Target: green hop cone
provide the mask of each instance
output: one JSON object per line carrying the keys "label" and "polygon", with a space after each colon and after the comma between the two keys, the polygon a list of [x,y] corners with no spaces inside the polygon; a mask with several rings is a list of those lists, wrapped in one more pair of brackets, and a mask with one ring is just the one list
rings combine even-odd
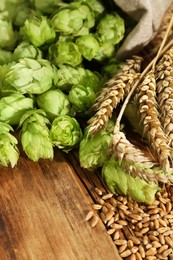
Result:
{"label": "green hop cone", "polygon": [[80,126],[78,122],[75,118],[65,115],[64,116],[60,116],[56,118],[55,119],[52,123],[52,125],[50,131],[50,137],[52,141],[53,145],[57,146],[58,148],[63,150],[63,151],[68,153],[71,150],[81,141],[83,134]]}
{"label": "green hop cone", "polygon": [[102,67],[102,71],[101,73],[106,81],[113,77],[117,72],[120,68],[122,64],[123,63],[117,60],[116,59],[115,57],[111,57]]}
{"label": "green hop cone", "polygon": [[43,14],[50,14],[56,9],[57,9],[59,4],[63,2],[60,0],[45,0],[47,1],[39,0],[30,0],[34,8]]}
{"label": "green hop cone", "polygon": [[56,73],[57,71],[56,67],[52,65],[49,61],[44,59],[40,59],[36,60],[28,58],[24,58],[19,60],[19,62],[13,65],[6,74],[6,76],[5,80],[18,91],[23,94],[27,93],[30,94],[40,94],[44,92],[53,86],[53,84],[56,84],[58,80]]}
{"label": "green hop cone", "polygon": [[91,34],[81,36],[76,39],[76,42],[75,42],[79,49],[79,50],[83,56],[86,60],[90,61],[95,58],[96,55],[98,54],[100,46],[98,41],[94,35],[94,34],[89,33]]}
{"label": "green hop cone", "polygon": [[21,94],[16,93],[14,94],[9,95],[11,96],[4,97],[0,99],[0,121],[4,122],[10,125],[17,125],[19,122],[22,115],[28,110],[29,110],[33,109],[34,105],[33,99],[26,97]]}
{"label": "green hop cone", "polygon": [[38,48],[28,42],[24,41],[19,44],[18,45],[14,50],[13,55],[13,60],[17,62],[18,61],[20,60],[18,59],[26,58],[37,59],[42,58],[42,51]]}
{"label": "green hop cone", "polygon": [[99,19],[100,15],[104,13],[105,9],[104,5],[103,5],[102,1],[96,0],[75,0],[76,2],[80,2],[82,4],[88,5],[91,9],[94,14],[95,19]]}
{"label": "green hop cone", "polygon": [[93,72],[92,71],[81,68],[79,68],[82,77],[79,83],[79,84],[74,85],[69,92],[69,99],[75,111],[79,113],[83,112],[87,114],[89,111],[92,105],[95,103],[98,91],[101,89],[101,79],[100,75]]}
{"label": "green hop cone", "polygon": [[11,167],[14,167],[16,165],[19,158],[19,151],[17,147],[17,143],[18,143],[17,139],[9,132],[14,130],[13,129],[10,125],[9,125],[0,121],[0,165],[3,166],[8,166],[10,163]]}
{"label": "green hop cone", "polygon": [[[18,25],[15,22],[16,17],[20,22],[21,19],[20,10],[25,10],[26,7],[29,7],[29,1],[23,0],[1,0],[0,11],[1,16],[8,20],[10,19],[15,26],[17,26]],[[21,22],[19,26],[22,26]],[[26,16],[25,17],[26,19]]]}
{"label": "green hop cone", "polygon": [[42,16],[39,18],[35,16],[28,19],[26,20],[24,26],[24,30],[26,35],[29,40],[34,46],[39,47],[44,45],[48,45],[55,41],[55,37],[56,39],[56,34],[50,23],[49,19],[43,16]]}
{"label": "green hop cone", "polygon": [[99,41],[100,45],[99,51],[98,51],[97,55],[95,55],[94,59],[100,62],[104,61],[106,59],[112,58],[115,52],[115,45],[110,42],[103,42]]}
{"label": "green hop cone", "polygon": [[47,116],[51,121],[55,119],[57,116],[64,115],[71,115],[72,111],[71,104],[69,100],[67,95],[63,93],[60,89],[51,89],[41,94],[36,96],[36,100],[38,107],[42,109],[46,112]]}
{"label": "green hop cone", "polygon": [[55,31],[59,32],[64,35],[70,35],[70,34],[74,36],[84,35],[88,34],[90,30],[95,24],[95,20],[94,15],[92,11],[89,7],[89,6],[81,4],[76,2],[72,2],[72,3],[66,5],[59,9],[55,15],[53,16],[51,21],[54,29],[55,29]]}
{"label": "green hop cone", "polygon": [[17,92],[17,90],[15,88],[5,81],[5,79],[6,75],[9,70],[15,63],[16,62],[12,62],[12,63],[5,64],[1,66],[0,67],[0,97],[8,96]]}
{"label": "green hop cone", "polygon": [[[82,76],[79,70],[79,68],[74,68],[68,65],[59,65],[59,69],[57,70],[57,74],[58,80],[59,78],[57,85],[55,86],[63,91],[68,92],[69,92],[72,86],[78,84],[80,81]],[[82,69],[83,71],[83,68]]]}
{"label": "green hop cone", "polygon": [[125,31],[125,27],[124,20],[121,18],[119,14],[114,12],[115,13],[110,13],[104,14],[106,15],[102,17],[99,22],[96,29],[96,33],[103,43],[108,42],[113,44],[113,45],[117,44],[123,39]]}
{"label": "green hop cone", "polygon": [[114,159],[116,158],[112,157],[107,161],[106,161],[102,169],[102,176],[107,186],[112,193],[119,192],[120,194],[127,195],[132,199],[138,202],[141,202],[150,204],[154,202],[156,192],[160,190],[160,189],[157,185],[153,183],[149,183],[144,180],[139,178],[140,177],[133,177],[122,169],[119,162]]}
{"label": "green hop cone", "polygon": [[36,162],[40,159],[51,159],[52,161],[54,154],[53,148],[49,135],[49,129],[47,125],[50,124],[49,120],[47,119],[46,114],[43,110],[35,109],[36,110],[31,110],[26,112],[21,118],[19,125],[19,127],[21,127],[20,135],[20,139],[22,147],[24,151],[30,160]]}
{"label": "green hop cone", "polygon": [[16,43],[17,35],[13,28],[12,22],[7,20],[0,19],[0,36],[1,34],[0,41],[0,48],[8,50],[12,50],[14,47]]}
{"label": "green hop cone", "polygon": [[102,167],[104,163],[110,156],[110,142],[112,138],[112,133],[114,128],[114,124],[113,120],[109,120],[108,124],[106,128],[107,129],[102,129],[95,134],[96,135],[88,135],[89,126],[87,127],[86,128],[84,132],[84,136],[81,142],[80,141],[79,152],[79,160],[81,167],[85,168],[89,170],[95,170],[100,167]]}
{"label": "green hop cone", "polygon": [[63,64],[73,66],[71,67],[75,67],[81,64],[82,62],[82,56],[77,45],[73,42],[69,41],[59,41],[55,44],[52,44],[49,48],[49,60],[51,60],[54,64],[58,66]]}
{"label": "green hop cone", "polygon": [[78,113],[84,112],[88,112],[88,111],[95,102],[97,96],[94,90],[90,87],[86,87],[85,85],[79,84],[78,85],[74,85],[71,89],[69,93],[69,100],[73,106],[75,111]]}
{"label": "green hop cone", "polygon": [[11,57],[13,56],[11,51],[7,51],[7,50],[0,49],[0,65],[8,64],[8,63],[12,62],[13,58]]}
{"label": "green hop cone", "polygon": [[82,67],[73,68],[73,67],[66,65],[59,65],[59,68],[57,72],[58,82],[56,86],[58,88],[62,90],[62,91],[69,92],[73,85],[78,85],[80,82],[85,80],[86,84],[90,86],[96,91],[97,91],[100,89],[101,81],[102,79],[100,74],[89,70]]}
{"label": "green hop cone", "polygon": [[37,15],[36,11],[30,7],[30,3],[29,5],[28,1],[23,1],[22,3],[17,5],[15,9],[16,14],[15,15],[13,19],[13,24],[18,27],[23,27],[26,20],[32,17]]}
{"label": "green hop cone", "polygon": [[88,69],[85,69],[81,67],[79,67],[78,70],[81,76],[81,79],[79,83],[85,86],[85,87],[89,87],[95,92],[96,92],[100,91],[102,84],[102,76],[97,72],[92,71]]}

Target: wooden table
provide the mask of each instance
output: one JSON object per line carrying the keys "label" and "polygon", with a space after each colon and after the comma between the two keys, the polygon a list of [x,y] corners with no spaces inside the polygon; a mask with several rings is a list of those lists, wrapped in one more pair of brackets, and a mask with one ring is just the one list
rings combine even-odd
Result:
{"label": "wooden table", "polygon": [[21,156],[17,166],[12,169],[10,167],[6,168],[1,168],[0,177],[0,260],[79,260],[98,260],[120,260],[115,246],[109,235],[107,234],[106,229],[100,219],[96,227],[92,228],[89,223],[85,219],[87,213],[91,208],[94,194],[93,190],[95,185],[102,185],[97,175],[82,170],[79,165],[78,161],[73,154],[67,155],[55,149],[55,157],[53,161],[46,160],[35,163],[29,160],[24,156]]}

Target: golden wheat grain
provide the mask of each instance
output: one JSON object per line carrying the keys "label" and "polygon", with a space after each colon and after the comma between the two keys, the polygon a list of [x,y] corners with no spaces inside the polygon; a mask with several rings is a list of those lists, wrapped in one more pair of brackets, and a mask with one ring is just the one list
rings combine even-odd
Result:
{"label": "golden wheat grain", "polygon": [[[117,205],[119,207],[114,207],[114,215],[118,216],[116,217],[111,225],[108,225],[109,221],[105,220],[102,206],[97,212],[105,226],[114,243],[123,259],[127,259],[130,255],[135,254],[136,258],[134,259],[171,259],[170,256],[172,256],[173,250],[173,229],[172,231],[173,223],[171,220],[173,220],[173,187],[167,184],[163,186],[161,191],[156,193],[156,200],[151,204],[142,204],[132,200],[128,197],[116,194],[115,194],[110,198],[105,201],[105,205],[110,204],[113,202],[112,206]],[[163,202],[169,203],[169,211],[162,215],[162,208]],[[120,225],[119,222],[126,221],[126,225]],[[107,214],[112,211],[109,206],[107,209]],[[158,221],[157,225],[154,225],[154,221]],[[121,211],[125,214],[120,214]],[[127,210],[130,213],[126,214]],[[126,206],[125,208],[119,206]],[[164,225],[160,224],[164,222]]]}

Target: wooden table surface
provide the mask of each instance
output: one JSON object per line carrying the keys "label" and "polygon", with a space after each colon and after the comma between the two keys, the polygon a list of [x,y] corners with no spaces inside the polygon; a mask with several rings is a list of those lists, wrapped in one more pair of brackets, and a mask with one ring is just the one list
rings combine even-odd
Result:
{"label": "wooden table surface", "polygon": [[115,246],[109,235],[107,234],[106,229],[100,219],[96,227],[92,228],[89,223],[85,219],[86,215],[91,208],[94,194],[93,190],[95,185],[102,185],[99,179],[95,174],[86,172],[81,169],[77,160],[73,154],[67,155],[55,149],[55,157],[53,161],[45,160],[39,161],[39,163],[35,163],[25,158],[25,156],[21,156],[17,166],[13,168],[9,168],[2,167],[0,171],[0,260],[79,260],[91,260],[120,260]]}

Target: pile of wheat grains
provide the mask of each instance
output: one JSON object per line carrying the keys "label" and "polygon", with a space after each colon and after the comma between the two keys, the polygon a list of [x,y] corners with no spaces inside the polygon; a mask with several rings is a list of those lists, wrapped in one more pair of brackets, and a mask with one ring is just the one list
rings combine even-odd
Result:
{"label": "pile of wheat grains", "polygon": [[88,220],[93,228],[97,224],[99,219],[103,222],[107,230],[107,233],[111,236],[113,241],[118,249],[119,254],[123,259],[136,260],[143,260],[141,259],[151,260],[164,259],[173,260],[173,186],[165,185],[160,192],[157,193],[156,198],[153,204],[143,204],[130,200],[127,196],[123,196],[118,194],[107,193],[95,187],[96,199],[96,203],[92,205],[92,210],[87,213],[86,220],[87,222]]}

